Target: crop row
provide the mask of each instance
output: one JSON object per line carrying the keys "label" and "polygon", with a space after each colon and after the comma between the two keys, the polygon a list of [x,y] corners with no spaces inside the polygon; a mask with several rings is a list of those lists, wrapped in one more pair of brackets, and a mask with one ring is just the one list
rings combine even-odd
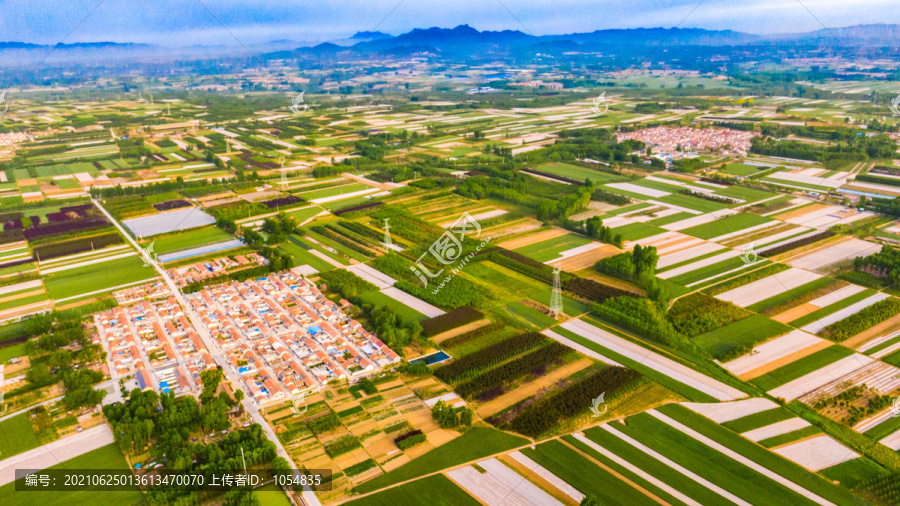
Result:
{"label": "crop row", "polygon": [[421,322],[424,335],[430,337],[468,324],[484,318],[484,313],[468,306],[464,306],[435,317],[430,318]]}
{"label": "crop row", "polygon": [[511,337],[481,350],[479,352],[464,356],[445,366],[438,368],[435,372],[435,376],[446,382],[452,382],[467,379],[474,376],[482,370],[542,344],[546,339],[542,334],[535,332],[530,332]]}
{"label": "crop row", "polygon": [[549,396],[542,398],[519,413],[510,423],[512,429],[527,436],[536,437],[550,430],[563,418],[570,418],[581,415],[593,407],[594,400],[603,393],[603,401],[608,402],[620,397],[640,385],[644,377],[633,370],[619,367],[608,367]]}
{"label": "crop row", "polygon": [[557,342],[553,342],[548,345],[540,348],[525,355],[486,372],[460,385],[455,389],[460,396],[467,397],[472,397],[491,390],[522,377],[530,373],[538,372],[554,361],[571,351],[569,348]]}
{"label": "crop row", "polygon": [[493,323],[448,339],[442,342],[442,346],[449,348],[453,348],[461,345],[480,337],[485,336],[504,328],[503,323]]}
{"label": "crop row", "polygon": [[123,242],[122,236],[115,232],[98,235],[74,239],[60,242],[41,244],[33,247],[34,259],[46,260],[92,250],[103,248],[103,247]]}
{"label": "crop row", "polygon": [[892,297],[865,308],[859,312],[839,321],[827,326],[819,335],[837,342],[841,342],[891,317],[900,313],[900,299]]}
{"label": "crop row", "polygon": [[834,236],[836,233],[829,231],[824,231],[817,234],[799,239],[764,251],[759,254],[765,257],[771,257],[797,248],[803,246]]}
{"label": "crop row", "polygon": [[312,226],[311,230],[348,248],[367,257],[374,256],[375,252],[363,246],[356,242],[336,233],[330,229],[320,226]]}

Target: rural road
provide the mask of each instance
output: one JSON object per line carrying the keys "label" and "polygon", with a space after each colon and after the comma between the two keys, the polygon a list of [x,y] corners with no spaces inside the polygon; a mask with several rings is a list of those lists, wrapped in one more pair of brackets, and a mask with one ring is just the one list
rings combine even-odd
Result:
{"label": "rural road", "polygon": [[[132,237],[114,217],[97,200],[91,199],[94,204],[112,223],[133,247],[137,249],[146,263],[153,266],[168,286],[170,291],[182,307],[194,327],[198,332],[213,360],[219,365],[228,381],[236,388],[244,389],[244,382],[228,365],[217,343],[203,323],[199,316],[193,309],[175,283],[166,271],[147,251],[140,247]],[[276,445],[278,456],[284,457],[293,466],[293,461],[270,426],[252,401],[252,396],[245,394],[242,404],[245,410],[253,419],[256,423],[260,424],[268,439]],[[313,491],[307,490],[301,493],[304,503],[308,506],[322,506]]]}
{"label": "rural road", "polygon": [[49,467],[91,451],[113,443],[114,437],[110,427],[104,423],[71,436],[50,443],[4,460],[0,461],[0,486],[15,481],[15,469],[30,469],[39,470]]}

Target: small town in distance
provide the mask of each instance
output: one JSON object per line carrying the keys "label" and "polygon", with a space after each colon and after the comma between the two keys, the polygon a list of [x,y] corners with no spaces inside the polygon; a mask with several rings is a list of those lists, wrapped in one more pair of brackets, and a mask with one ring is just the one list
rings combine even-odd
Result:
{"label": "small town in distance", "polygon": [[[12,505],[473,505],[900,505],[900,85],[899,24],[846,14],[854,8],[812,4],[785,24],[766,7],[725,9],[716,3],[671,17],[677,5],[633,5],[650,17],[621,27],[586,11],[554,26],[528,1],[490,15],[470,5],[464,25],[429,1],[363,19],[360,6],[316,5],[320,17],[303,18],[289,35],[269,6],[181,6],[161,0],[178,22],[159,19],[156,11],[132,20],[122,6],[87,6],[63,23],[58,12],[45,20],[60,33],[86,21],[61,42],[25,23],[0,41],[0,503]],[[39,5],[9,7],[24,20],[50,11]],[[121,17],[131,36],[107,27]]]}

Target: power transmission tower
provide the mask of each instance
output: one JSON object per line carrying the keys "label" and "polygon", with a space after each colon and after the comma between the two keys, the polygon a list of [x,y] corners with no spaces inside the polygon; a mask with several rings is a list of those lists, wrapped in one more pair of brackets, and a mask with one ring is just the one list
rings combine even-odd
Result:
{"label": "power transmission tower", "polygon": [[385,222],[384,229],[385,234],[384,237],[384,244],[387,249],[391,249],[392,243],[390,233],[390,227],[389,222],[390,218],[385,218],[384,221]]}
{"label": "power transmission tower", "polygon": [[560,268],[556,267],[553,272],[554,276],[550,304],[550,311],[554,319],[558,319],[563,310],[561,293],[560,282]]}

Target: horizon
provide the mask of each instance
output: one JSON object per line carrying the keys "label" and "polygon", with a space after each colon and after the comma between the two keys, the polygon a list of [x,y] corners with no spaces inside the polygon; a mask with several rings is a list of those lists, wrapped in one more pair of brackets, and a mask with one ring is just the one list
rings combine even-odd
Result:
{"label": "horizon", "polygon": [[867,0],[848,6],[829,0],[789,3],[774,3],[767,0],[758,0],[738,6],[719,0],[709,2],[641,0],[627,4],[608,2],[598,5],[578,0],[562,0],[550,14],[535,0],[512,3],[480,3],[469,0],[450,6],[435,2],[410,3],[380,0],[365,3],[341,0],[322,7],[279,0],[249,7],[233,0],[185,2],[166,0],[136,10],[123,3],[112,3],[77,0],[61,5],[43,0],[29,2],[14,0],[4,7],[0,28],[4,41],[43,45],[106,42],[148,44],[175,47],[206,45],[216,46],[265,43],[288,40],[310,45],[349,38],[355,33],[378,31],[396,36],[417,28],[470,26],[480,31],[516,30],[531,35],[561,35],[617,29],[674,28],[732,31],[762,36],[801,33],[860,25],[897,24],[900,18],[886,19],[892,5],[885,0]]}

